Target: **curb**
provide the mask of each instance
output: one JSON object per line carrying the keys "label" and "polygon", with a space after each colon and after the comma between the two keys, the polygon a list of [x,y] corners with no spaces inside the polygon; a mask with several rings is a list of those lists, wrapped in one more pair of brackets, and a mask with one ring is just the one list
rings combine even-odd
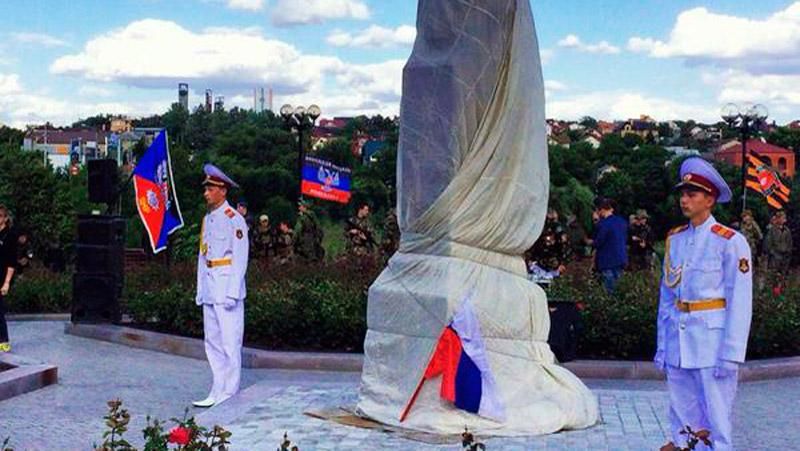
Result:
{"label": "curb", "polygon": [[37,390],[44,387],[58,383],[58,370],[56,366],[32,361],[10,353],[0,354],[0,367],[6,370],[0,372],[0,401],[22,394]]}
{"label": "curb", "polygon": [[6,320],[10,322],[19,321],[19,322],[26,321],[60,321],[58,322],[70,321],[71,317],[70,313],[50,313],[46,314],[28,313],[21,313],[17,314],[6,314]]}
{"label": "curb", "polygon": [[[68,323],[64,326],[66,334],[116,343],[138,348],[151,350],[203,360],[206,358],[203,340],[108,324],[76,324]],[[331,371],[342,372],[361,372],[363,363],[363,354],[344,353],[290,352],[273,351],[244,347],[242,365],[247,368]],[[596,360],[578,360],[564,363],[564,367],[580,378],[589,379],[660,380],[664,380],[664,375],[654,368],[653,362]],[[800,357],[789,357],[748,361],[739,370],[739,380],[744,382],[795,377],[800,377]]]}
{"label": "curb", "polygon": [[[205,347],[202,339],[191,338],[108,324],[80,324],[68,323],[64,325],[66,334],[110,342],[150,350],[202,360],[206,360]],[[246,368],[277,369],[331,371],[344,372],[361,372],[363,354],[306,352],[283,352],[244,347],[242,351],[242,366]]]}

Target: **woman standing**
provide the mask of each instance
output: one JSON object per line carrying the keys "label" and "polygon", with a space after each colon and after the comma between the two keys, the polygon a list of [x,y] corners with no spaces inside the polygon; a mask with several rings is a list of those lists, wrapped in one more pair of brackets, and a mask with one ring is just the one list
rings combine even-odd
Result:
{"label": "woman standing", "polygon": [[10,230],[12,223],[9,211],[5,205],[0,204],[0,282],[2,285],[0,288],[0,352],[10,352],[11,348],[9,340],[7,325],[5,319],[5,298],[10,289],[10,284],[15,271],[16,259],[16,239],[13,235]]}

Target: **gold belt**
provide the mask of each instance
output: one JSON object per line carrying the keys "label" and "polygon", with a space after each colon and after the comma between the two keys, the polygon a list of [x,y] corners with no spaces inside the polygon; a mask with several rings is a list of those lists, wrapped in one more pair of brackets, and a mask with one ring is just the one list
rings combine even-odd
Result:
{"label": "gold belt", "polygon": [[713,299],[707,299],[692,301],[686,301],[676,300],[676,307],[679,311],[687,313],[697,311],[724,309],[726,306],[726,300],[722,298],[717,298]]}
{"label": "gold belt", "polygon": [[227,266],[232,264],[232,259],[230,258],[223,258],[221,259],[210,259],[206,261],[206,266],[209,268],[217,267],[222,266]]}

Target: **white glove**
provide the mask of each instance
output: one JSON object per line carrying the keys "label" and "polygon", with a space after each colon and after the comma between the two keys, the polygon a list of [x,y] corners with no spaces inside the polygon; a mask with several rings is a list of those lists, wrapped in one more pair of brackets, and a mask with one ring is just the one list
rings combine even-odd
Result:
{"label": "white glove", "polygon": [[654,364],[657,370],[663,373],[665,371],[666,367],[664,355],[664,351],[657,351],[657,352],[654,358]]}
{"label": "white glove", "polygon": [[226,297],[223,302],[223,306],[224,308],[229,310],[235,307],[238,301],[234,298],[228,297]]}

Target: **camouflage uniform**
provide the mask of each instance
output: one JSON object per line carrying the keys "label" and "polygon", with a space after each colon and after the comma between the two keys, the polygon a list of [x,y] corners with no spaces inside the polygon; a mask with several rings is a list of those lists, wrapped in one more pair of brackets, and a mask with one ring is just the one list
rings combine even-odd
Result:
{"label": "camouflage uniform", "polygon": [[632,270],[647,270],[651,268],[651,259],[653,252],[653,242],[655,238],[652,230],[648,223],[631,225],[629,232],[629,244],[630,266]]}
{"label": "camouflage uniform", "polygon": [[306,260],[315,261],[319,261],[323,259],[325,254],[324,249],[322,246],[323,232],[315,214],[311,210],[307,210],[300,214],[294,232],[295,251],[298,256]]}
{"label": "camouflage uniform", "polygon": [[294,257],[294,244],[293,235],[291,231],[279,232],[275,238],[274,246],[275,258],[275,262],[278,264],[284,264],[292,261]]}
{"label": "camouflage uniform", "polygon": [[266,229],[259,224],[253,234],[253,255],[259,259],[268,260],[275,255],[275,245],[276,237],[274,232],[271,227],[267,226]]}
{"label": "camouflage uniform", "polygon": [[396,211],[393,207],[387,214],[384,220],[384,233],[381,248],[382,254],[387,258],[394,254],[398,250],[401,232],[399,228],[398,219],[396,215]]}
{"label": "camouflage uniform", "polygon": [[565,265],[571,259],[571,250],[569,238],[564,228],[558,221],[548,219],[545,224],[542,234],[533,246],[524,255],[527,264],[535,262],[543,269],[547,271],[557,270],[560,265]]}
{"label": "camouflage uniform", "polygon": [[740,227],[740,231],[744,236],[752,251],[752,259],[754,266],[758,260],[758,250],[762,248],[760,245],[763,238],[763,234],[761,229],[757,222],[751,217],[744,216],[749,219],[743,219]]}
{"label": "camouflage uniform", "polygon": [[768,269],[780,271],[787,270],[791,262],[793,244],[793,240],[791,232],[787,226],[783,225],[772,224],[768,229],[765,240],[764,246],[767,257],[767,263]]}
{"label": "camouflage uniform", "polygon": [[[346,251],[350,254],[360,256],[369,255],[374,249],[375,245],[374,236],[374,232],[367,217],[363,217],[353,216],[347,222],[345,228]],[[350,233],[355,230],[357,233]]]}

